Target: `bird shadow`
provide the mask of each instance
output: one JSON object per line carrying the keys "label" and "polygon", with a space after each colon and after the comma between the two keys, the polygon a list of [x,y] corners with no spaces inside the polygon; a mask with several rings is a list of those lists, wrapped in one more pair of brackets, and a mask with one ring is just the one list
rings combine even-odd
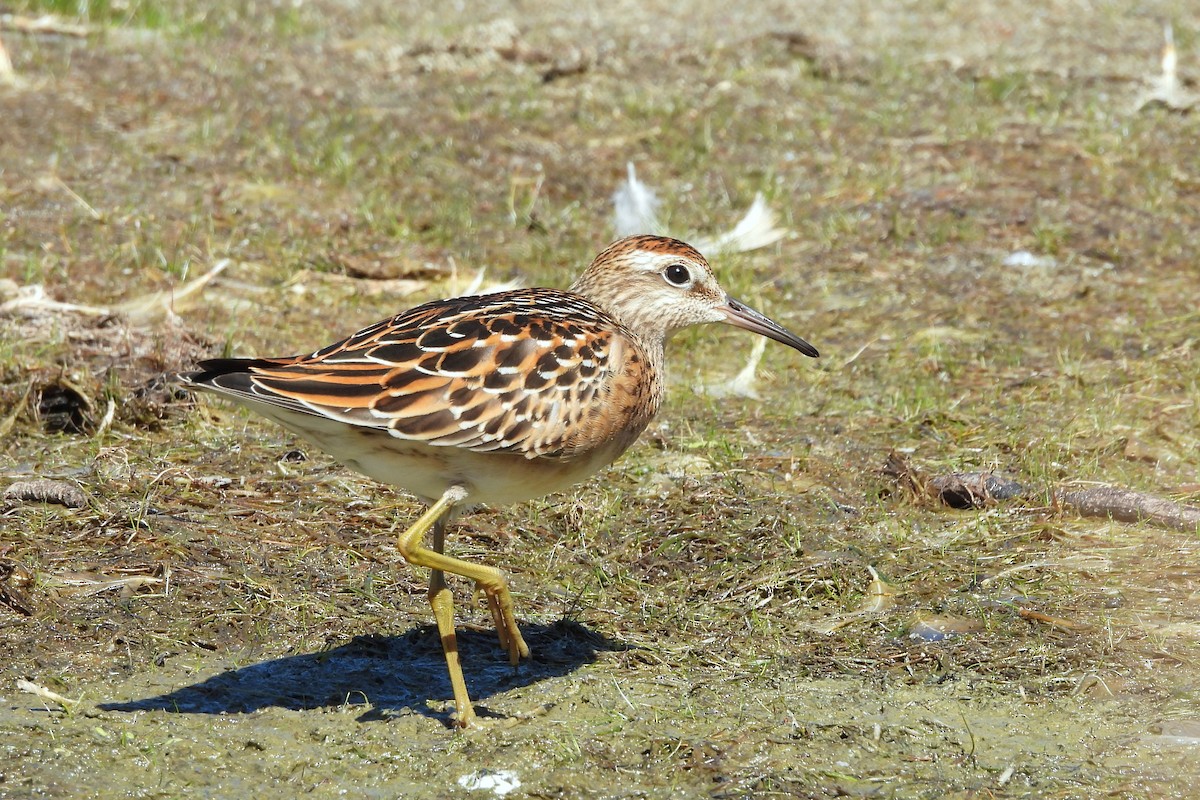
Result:
{"label": "bird shadow", "polygon": [[[198,683],[155,696],[96,705],[102,710],[131,712],[154,710],[193,714],[227,714],[250,713],[270,707],[297,710],[353,706],[364,706],[359,722],[386,720],[399,714],[418,713],[451,724],[450,702],[443,711],[430,706],[429,700],[448,700],[452,694],[440,641],[435,626],[420,626],[398,636],[363,635],[333,649],[278,658],[226,671]],[[496,716],[478,702],[504,691],[564,675],[596,660],[598,653],[632,649],[571,620],[561,620],[549,625],[530,623],[521,628],[533,656],[515,667],[509,664],[492,631],[458,630],[458,643],[468,687],[480,716]]]}

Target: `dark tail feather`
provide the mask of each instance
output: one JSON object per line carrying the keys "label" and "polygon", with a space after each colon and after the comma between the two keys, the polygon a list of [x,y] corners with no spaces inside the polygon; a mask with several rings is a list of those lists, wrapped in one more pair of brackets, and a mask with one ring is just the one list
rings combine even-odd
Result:
{"label": "dark tail feather", "polygon": [[201,385],[217,384],[217,379],[226,376],[234,376],[248,374],[255,368],[266,368],[277,367],[289,363],[292,359],[215,358],[200,361],[196,364],[200,369],[195,372],[179,373],[180,380],[186,383]]}

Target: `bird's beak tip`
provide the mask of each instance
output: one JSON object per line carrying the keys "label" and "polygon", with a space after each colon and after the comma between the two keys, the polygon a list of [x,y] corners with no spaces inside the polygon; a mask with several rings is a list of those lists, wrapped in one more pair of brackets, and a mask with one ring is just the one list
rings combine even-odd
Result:
{"label": "bird's beak tip", "polygon": [[765,336],[793,348],[807,356],[815,358],[819,357],[819,352],[814,346],[792,333],[764,315],[728,295],[722,307],[728,324]]}

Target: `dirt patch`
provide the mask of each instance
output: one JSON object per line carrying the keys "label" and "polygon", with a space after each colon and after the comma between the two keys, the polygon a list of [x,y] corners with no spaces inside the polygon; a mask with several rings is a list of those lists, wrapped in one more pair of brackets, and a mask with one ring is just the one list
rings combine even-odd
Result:
{"label": "dirt patch", "polygon": [[[1104,483],[1195,507],[1200,499],[1193,236],[1198,218],[1195,116],[1135,103],[1161,65],[1162,20],[1172,19],[1181,78],[1194,78],[1199,41],[1180,2],[1079,11],[1078,4],[983,3],[965,9],[819,3],[736,11],[703,3],[435,10],[379,4],[97,4],[86,36],[0,29],[18,81],[0,87],[0,305],[39,291],[46,305],[0,310],[0,490],[48,480],[70,504],[15,490],[0,511],[0,797],[363,795],[367,796],[756,797],[1190,797],[1195,784],[1200,642],[1198,532],[1080,517],[1054,500],[1058,491]],[[630,160],[663,197],[662,219],[679,236],[725,228],[761,191],[794,233],[771,250],[717,260],[723,283],[819,347],[817,366],[768,347],[752,400],[691,391],[741,371],[753,345],[735,333],[692,330],[671,343],[671,398],[660,420],[616,467],[570,494],[466,515],[450,539],[455,554],[507,568],[533,660],[513,670],[497,647],[489,616],[459,584],[465,676],[489,727],[460,735],[448,730],[450,689],[425,598],[425,577],[403,566],[392,542],[418,509],[409,499],[351,474],[266,421],[179,393],[165,377],[204,356],[306,352],[415,303],[482,281],[565,286],[611,235],[611,196]],[[885,468],[893,451],[923,474],[1000,475],[1023,486],[1022,496],[956,511],[900,488]],[[175,303],[183,288],[223,262],[220,274]]]}

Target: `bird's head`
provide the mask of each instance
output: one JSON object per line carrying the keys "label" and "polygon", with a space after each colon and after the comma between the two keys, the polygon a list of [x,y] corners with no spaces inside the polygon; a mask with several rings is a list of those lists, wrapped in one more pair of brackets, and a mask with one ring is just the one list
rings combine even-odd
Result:
{"label": "bird's head", "polygon": [[618,240],[601,252],[571,289],[600,305],[631,330],[645,338],[657,337],[664,339],[676,330],[695,324],[721,322],[760,334],[789,346],[808,356],[817,357],[819,353],[813,346],[757,311],[734,299],[722,288],[704,256],[690,245],[672,238],[643,235]]}

